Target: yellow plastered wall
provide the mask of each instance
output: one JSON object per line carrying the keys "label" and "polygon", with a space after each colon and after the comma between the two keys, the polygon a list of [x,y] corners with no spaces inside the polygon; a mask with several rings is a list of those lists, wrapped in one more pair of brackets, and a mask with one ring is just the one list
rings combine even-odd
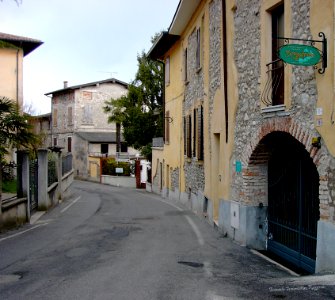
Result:
{"label": "yellow plastered wall", "polygon": [[[161,157],[164,157],[165,163],[173,170],[179,167],[179,172],[183,172],[182,167],[184,159],[183,145],[182,141],[183,137],[183,122],[182,109],[184,94],[181,65],[182,66],[183,53],[180,40],[170,49],[167,55],[170,57],[170,81],[168,85],[166,85],[165,92],[165,111],[168,112],[171,118],[169,122],[169,142],[164,144],[164,150]],[[184,181],[179,181],[179,189],[181,190],[184,185]],[[165,178],[164,183],[170,185],[171,181]],[[165,172],[164,177],[172,172]],[[182,180],[184,176],[179,175],[180,180]],[[170,186],[166,186],[164,187],[170,188]]]}
{"label": "yellow plastered wall", "polygon": [[23,76],[22,72],[23,58],[23,51],[19,49],[11,48],[0,48],[0,64],[1,68],[0,77],[0,96],[8,98],[14,101],[22,108],[23,102]]}
{"label": "yellow plastered wall", "polygon": [[[316,76],[318,96],[317,107],[322,109],[322,116],[315,116],[315,125],[331,154],[335,157],[335,110],[334,91],[335,87],[334,68],[334,37],[335,15],[335,6],[333,0],[324,0],[320,1],[316,0],[311,0],[311,5],[310,22],[312,35],[316,39],[320,39],[318,36],[319,32],[323,32],[328,40],[327,54],[328,66],[326,69],[324,74],[320,74],[316,71]],[[321,127],[316,125],[318,118],[322,123]]]}
{"label": "yellow plastered wall", "polygon": [[93,178],[98,178],[100,175],[100,158],[96,157],[90,157],[88,158],[89,164],[89,176]]}

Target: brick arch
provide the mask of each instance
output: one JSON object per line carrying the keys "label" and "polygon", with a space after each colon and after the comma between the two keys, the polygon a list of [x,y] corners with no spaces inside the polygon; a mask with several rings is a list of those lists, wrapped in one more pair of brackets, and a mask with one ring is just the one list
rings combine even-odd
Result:
{"label": "brick arch", "polygon": [[318,171],[320,180],[320,190],[319,194],[320,206],[320,215],[321,219],[327,219],[329,216],[328,197],[329,197],[327,168],[325,168],[326,162],[329,157],[326,152],[325,146],[319,149],[312,145],[312,138],[314,133],[305,126],[303,126],[298,122],[290,117],[279,117],[266,120],[250,139],[250,143],[246,147],[242,159],[243,168],[242,173],[243,183],[242,187],[241,200],[246,204],[257,205],[261,202],[267,205],[267,163],[270,154],[266,147],[262,142],[263,138],[273,132],[279,131],[287,133],[304,145],[306,150],[312,159]]}
{"label": "brick arch", "polygon": [[264,122],[257,132],[251,137],[251,141],[250,146],[245,154],[245,159],[244,163],[247,165],[255,163],[255,158],[261,147],[260,142],[264,137],[272,132],[277,131],[287,132],[293,137],[305,146],[306,150],[310,153],[311,158],[313,159],[316,164],[319,159],[318,154],[319,152],[317,148],[312,146],[312,141],[313,133],[290,117],[272,118]]}

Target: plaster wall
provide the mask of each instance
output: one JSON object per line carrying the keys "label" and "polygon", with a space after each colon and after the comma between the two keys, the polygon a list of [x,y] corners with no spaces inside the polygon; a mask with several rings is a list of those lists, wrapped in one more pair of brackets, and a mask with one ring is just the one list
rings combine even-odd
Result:
{"label": "plaster wall", "polygon": [[23,52],[21,49],[11,48],[0,48],[0,63],[1,67],[0,78],[0,96],[6,97],[16,102],[22,109],[23,103]]}

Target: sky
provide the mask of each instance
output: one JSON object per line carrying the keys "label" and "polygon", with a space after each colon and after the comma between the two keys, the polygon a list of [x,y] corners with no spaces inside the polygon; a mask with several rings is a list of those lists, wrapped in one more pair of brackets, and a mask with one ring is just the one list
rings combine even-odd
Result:
{"label": "sky", "polygon": [[134,79],[137,69],[137,55],[143,51],[147,52],[151,47],[151,37],[163,30],[167,30],[170,25],[178,4],[180,0],[35,0],[19,0],[19,5],[13,0],[0,0],[0,32],[42,40],[43,44],[24,58],[23,69],[24,105],[26,110],[35,115],[51,112],[51,99],[43,94],[63,88],[63,82],[67,80],[69,86],[83,84],[113,78],[129,83]]}

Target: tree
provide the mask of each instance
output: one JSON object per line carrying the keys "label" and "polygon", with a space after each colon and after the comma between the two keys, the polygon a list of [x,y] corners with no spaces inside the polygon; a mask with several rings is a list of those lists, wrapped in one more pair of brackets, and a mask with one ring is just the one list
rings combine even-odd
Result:
{"label": "tree", "polygon": [[[151,146],[152,138],[162,136],[163,124],[162,114],[163,104],[163,68],[161,64],[148,58],[143,50],[140,55],[137,56],[138,68],[134,81],[129,84],[128,89],[128,94],[116,99],[111,99],[105,102],[104,110],[108,115],[108,121],[117,123],[122,125],[124,138],[128,145],[140,150],[145,149],[148,154],[147,148]],[[156,37],[152,38],[154,43]]]}
{"label": "tree", "polygon": [[0,97],[0,208],[1,206],[2,178],[2,162],[5,157],[5,155],[9,153],[8,149],[15,148],[19,149],[20,147],[31,148],[31,144],[32,145],[36,144],[37,138],[31,131],[31,127],[28,122],[28,116],[20,113],[18,107],[15,102],[5,97]]}

